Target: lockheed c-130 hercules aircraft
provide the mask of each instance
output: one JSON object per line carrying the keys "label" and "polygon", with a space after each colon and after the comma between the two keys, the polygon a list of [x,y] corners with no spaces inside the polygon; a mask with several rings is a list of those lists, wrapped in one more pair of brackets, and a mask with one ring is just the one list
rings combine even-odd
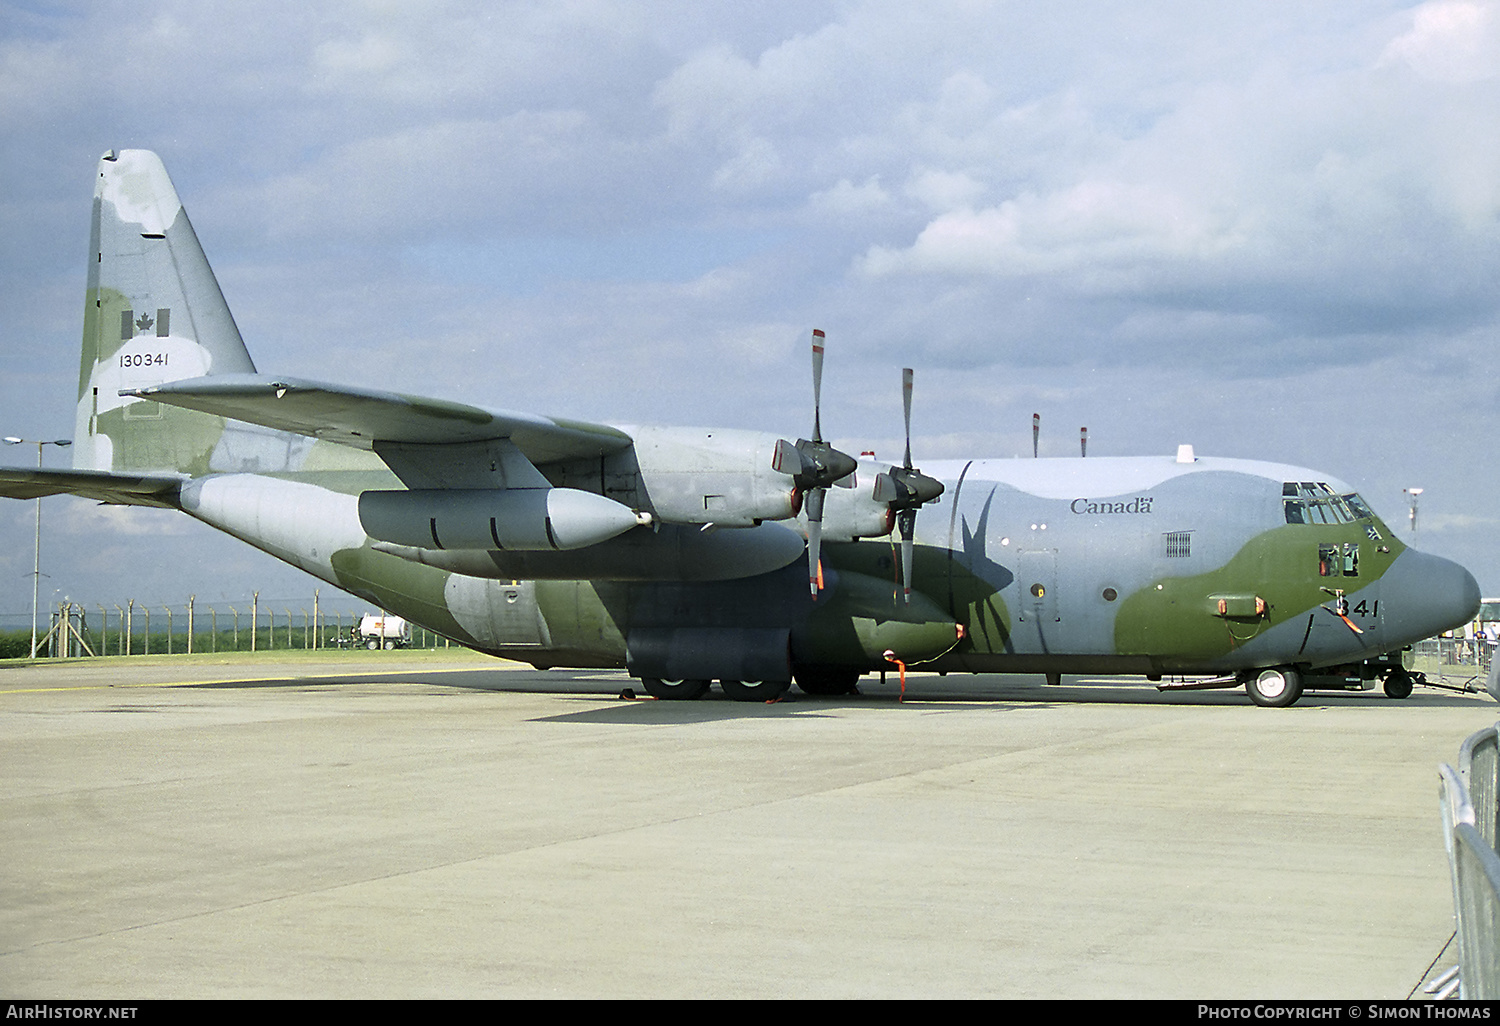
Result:
{"label": "lockheed c-130 hercules aircraft", "polygon": [[1468,621],[1479,608],[1478,584],[1462,566],[1406,547],[1352,488],[1323,473],[1266,462],[1196,457],[1188,446],[1166,457],[940,461],[915,470],[910,453],[911,373],[906,371],[907,452],[901,465],[849,457],[824,441],[818,414],[823,335],[814,332],[814,431],[798,441],[742,430],[616,426],[557,419],[257,372],[162,162],[151,151],[120,150],[101,158],[95,188],[72,470],[0,469],[0,495],[21,499],[66,492],[103,501],[178,509],[343,589],[474,649],[540,666],[625,667],[657,698],[698,698],[716,681],[735,700],[775,699],[794,681],[809,694],[852,693],[862,673],[910,663],[941,671],[1044,674],[1085,673],[1208,676],[1207,685],[1243,686],[1259,705],[1291,705],[1312,670],[1354,671],[1403,698],[1413,683],[1398,659],[1402,647]]}

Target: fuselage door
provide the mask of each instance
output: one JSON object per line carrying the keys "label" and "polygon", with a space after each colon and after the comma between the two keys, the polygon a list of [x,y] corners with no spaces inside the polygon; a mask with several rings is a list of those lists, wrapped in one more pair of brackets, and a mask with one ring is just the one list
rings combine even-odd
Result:
{"label": "fuselage door", "polygon": [[1016,573],[1018,621],[1033,622],[1043,625],[1060,621],[1056,592],[1056,573],[1057,551],[1052,548],[1017,552]]}
{"label": "fuselage door", "polygon": [[496,644],[503,646],[540,646],[551,642],[545,636],[545,628],[538,608],[535,581],[511,581],[499,583],[499,593],[492,605],[491,626]]}

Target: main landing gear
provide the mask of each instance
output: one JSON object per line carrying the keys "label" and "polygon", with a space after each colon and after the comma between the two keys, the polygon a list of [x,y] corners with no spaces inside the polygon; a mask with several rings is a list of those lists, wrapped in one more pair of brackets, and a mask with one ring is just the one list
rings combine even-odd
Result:
{"label": "main landing gear", "polygon": [[726,696],[736,701],[751,702],[765,702],[780,698],[790,687],[791,681],[749,681],[721,680],[720,685]]}
{"label": "main landing gear", "polygon": [[1265,707],[1286,707],[1292,705],[1301,697],[1303,690],[1302,674],[1293,667],[1274,667],[1252,672],[1246,678],[1244,684],[1248,695],[1255,704]]}
{"label": "main landing gear", "polygon": [[837,696],[859,694],[858,682],[862,672],[856,668],[833,666],[798,667],[794,673],[799,689],[808,695],[823,696]]}
{"label": "main landing gear", "polygon": [[[862,672],[857,668],[840,666],[798,667],[795,671],[795,681],[802,692],[815,696],[859,695],[858,682]],[[643,689],[652,697],[664,700],[691,700],[701,698],[709,692],[712,681],[707,679],[668,680],[643,676],[640,680]],[[735,701],[754,702],[772,701],[784,695],[791,686],[791,681],[750,681],[725,679],[719,682],[725,696]]]}
{"label": "main landing gear", "polygon": [[[655,678],[641,678],[641,683],[646,692],[653,697],[662,700],[689,700],[701,698],[709,692],[712,681],[706,679],[666,680]],[[736,701],[755,702],[765,702],[781,697],[790,687],[791,681],[748,681],[722,680],[720,684],[726,696]]]}
{"label": "main landing gear", "polygon": [[641,678],[642,685],[648,694],[655,698],[665,700],[687,700],[701,698],[709,691],[711,680],[664,680],[656,678]]}

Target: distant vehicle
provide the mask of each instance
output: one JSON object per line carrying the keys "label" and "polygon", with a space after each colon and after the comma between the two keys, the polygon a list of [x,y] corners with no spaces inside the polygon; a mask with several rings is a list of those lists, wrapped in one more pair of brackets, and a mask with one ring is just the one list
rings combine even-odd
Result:
{"label": "distant vehicle", "polygon": [[365,614],[356,629],[360,641],[369,649],[374,650],[383,648],[388,650],[407,647],[411,644],[410,626],[404,618],[394,616]]}

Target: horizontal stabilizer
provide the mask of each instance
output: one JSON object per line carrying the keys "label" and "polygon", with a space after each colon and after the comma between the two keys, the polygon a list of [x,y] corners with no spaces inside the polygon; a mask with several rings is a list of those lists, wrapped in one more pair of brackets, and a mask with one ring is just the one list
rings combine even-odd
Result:
{"label": "horizontal stabilizer", "polygon": [[456,402],[265,375],[236,374],[186,379],[125,393],[184,408],[371,450],[377,441],[413,444],[450,444],[508,438],[534,465],[601,456],[629,447],[633,440],[626,433],[605,425],[548,418],[530,414],[488,410]]}
{"label": "horizontal stabilizer", "polygon": [[176,508],[177,491],[184,478],[164,474],[146,475],[104,471],[64,469],[0,467],[0,498],[30,499],[59,494],[72,494],[106,503]]}

